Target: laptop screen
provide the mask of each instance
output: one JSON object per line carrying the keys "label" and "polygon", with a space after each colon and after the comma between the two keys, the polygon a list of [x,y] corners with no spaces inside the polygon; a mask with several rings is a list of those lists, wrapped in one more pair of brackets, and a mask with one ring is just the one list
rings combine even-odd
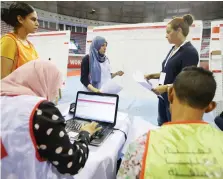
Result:
{"label": "laptop screen", "polygon": [[115,122],[116,113],[117,105],[118,99],[117,101],[117,96],[97,95],[98,94],[84,93],[86,94],[79,93],[77,99],[76,103],[75,116],[73,117],[84,119],[98,122],[113,123]]}

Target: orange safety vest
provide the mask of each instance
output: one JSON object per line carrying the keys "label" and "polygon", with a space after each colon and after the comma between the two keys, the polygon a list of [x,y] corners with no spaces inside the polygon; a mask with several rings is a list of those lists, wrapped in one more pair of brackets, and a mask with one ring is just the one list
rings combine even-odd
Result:
{"label": "orange safety vest", "polygon": [[219,178],[223,179],[223,132],[213,127],[209,124],[205,122],[201,121],[191,121],[189,122],[172,122],[168,123],[157,130],[151,130],[148,134],[142,165],[142,171],[141,169],[140,179],[185,179],[189,178],[198,179],[215,178]]}
{"label": "orange safety vest", "polygon": [[9,33],[5,35],[8,36],[12,38],[16,43],[17,47],[17,55],[15,61],[16,59],[16,63],[13,66],[12,72],[13,71],[19,67],[32,60],[34,60],[38,59],[38,55],[33,45],[27,40],[27,41],[29,45],[29,47],[24,45],[21,41],[17,39],[15,35],[13,33]]}

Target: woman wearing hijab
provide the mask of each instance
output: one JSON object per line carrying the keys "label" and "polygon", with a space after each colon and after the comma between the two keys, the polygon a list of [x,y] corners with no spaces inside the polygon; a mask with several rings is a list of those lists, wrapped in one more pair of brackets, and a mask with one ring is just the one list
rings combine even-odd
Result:
{"label": "woman wearing hijab", "polygon": [[[91,136],[100,128],[96,128],[97,123],[91,123],[82,127],[80,134],[77,140],[72,145],[65,130],[65,121],[60,112],[51,101],[55,99],[62,84],[62,76],[58,69],[51,62],[42,60],[35,60],[30,62],[29,62],[17,69],[2,80],[1,81],[1,122],[1,173],[2,178],[40,179],[63,178],[63,179],[71,177],[70,175],[77,174],[79,170],[83,168],[87,160],[89,151],[88,146]],[[69,175],[62,175],[64,174],[71,174]]]}
{"label": "woman wearing hijab", "polygon": [[119,71],[115,73],[111,73],[109,60],[105,55],[106,50],[107,46],[107,42],[106,42],[105,38],[98,36],[94,38],[90,47],[90,51],[88,56],[87,54],[82,60],[81,67],[81,76],[80,80],[81,82],[88,91],[96,92],[100,92],[100,88],[103,87],[101,86],[111,79],[118,75],[118,76],[122,76],[125,72]]}

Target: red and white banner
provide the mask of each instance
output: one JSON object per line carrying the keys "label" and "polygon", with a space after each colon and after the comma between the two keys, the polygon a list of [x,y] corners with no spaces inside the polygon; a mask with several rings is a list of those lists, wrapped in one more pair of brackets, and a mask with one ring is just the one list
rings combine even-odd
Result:
{"label": "red and white banner", "polygon": [[69,56],[68,61],[68,66],[66,67],[71,68],[80,68],[81,66],[81,64],[83,56]]}

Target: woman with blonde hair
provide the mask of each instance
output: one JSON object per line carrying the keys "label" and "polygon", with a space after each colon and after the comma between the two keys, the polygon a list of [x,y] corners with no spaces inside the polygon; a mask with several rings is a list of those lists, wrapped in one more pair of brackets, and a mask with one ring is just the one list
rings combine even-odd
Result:
{"label": "woman with blonde hair", "polygon": [[181,72],[184,67],[191,66],[197,66],[199,60],[199,56],[197,51],[190,41],[186,40],[188,35],[190,26],[193,24],[193,19],[192,15],[185,15],[182,17],[177,17],[169,22],[166,28],[166,37],[169,43],[174,45],[163,62],[162,65],[162,70],[160,73],[144,75],[147,80],[152,79],[159,79],[159,86],[152,90],[157,94],[161,94],[163,98],[159,98],[158,109],[158,125],[161,126],[164,122],[169,122],[171,118],[169,110],[169,104],[167,96],[167,89],[174,81],[177,75]]}

